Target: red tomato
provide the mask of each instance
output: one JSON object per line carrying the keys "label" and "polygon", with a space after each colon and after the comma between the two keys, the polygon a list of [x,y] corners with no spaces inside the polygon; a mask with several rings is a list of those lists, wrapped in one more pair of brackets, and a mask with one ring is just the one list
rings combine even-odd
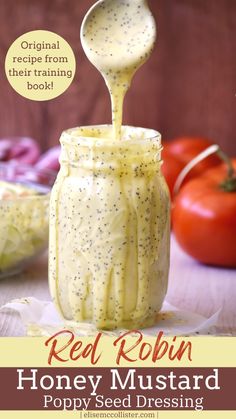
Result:
{"label": "red tomato", "polygon": [[183,169],[184,168],[184,164],[180,161],[177,159],[173,158],[173,156],[167,152],[169,151],[164,147],[162,154],[163,163],[162,168],[162,172],[165,178],[171,194],[172,199],[173,197],[173,191],[176,180],[178,176]]}
{"label": "red tomato", "polygon": [[[229,192],[220,187],[225,180],[227,175],[226,165],[220,165],[219,167],[208,170],[206,174],[190,181],[181,189],[174,202],[172,216],[173,229],[177,240],[181,247],[191,256],[201,262],[206,264],[233,268],[236,267],[236,178],[234,182],[234,190]],[[234,165],[236,170],[236,160],[234,160]]]}
{"label": "red tomato", "polygon": [[[213,168],[209,169],[204,173],[204,178],[205,176],[208,177],[213,178],[217,181],[221,182],[223,177],[224,180],[227,176],[227,167],[225,163],[221,163],[221,164]],[[236,158],[232,158],[231,161],[233,167],[236,174]]]}
{"label": "red tomato", "polygon": [[[173,187],[176,181],[178,176],[184,167],[195,157],[200,153],[207,148],[213,143],[208,140],[203,138],[185,137],[181,137],[176,139],[169,143],[164,142],[164,148],[162,154],[163,158],[163,162],[162,171],[165,177],[170,190],[172,197],[173,195]],[[206,170],[217,165],[221,162],[220,158],[216,155],[212,155],[205,159],[201,162],[196,165],[191,171],[186,178],[184,183],[195,177],[200,175]]]}

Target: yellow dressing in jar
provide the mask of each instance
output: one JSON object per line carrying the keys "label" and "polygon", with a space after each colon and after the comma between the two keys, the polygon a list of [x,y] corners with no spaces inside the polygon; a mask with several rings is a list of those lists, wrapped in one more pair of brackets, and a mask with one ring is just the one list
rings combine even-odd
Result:
{"label": "yellow dressing in jar", "polygon": [[166,185],[160,170],[160,156],[161,148],[160,135],[154,130],[129,127],[122,127],[122,141],[118,142],[109,140],[112,130],[112,126],[99,126],[74,129],[64,132],[61,138],[62,149],[61,160],[61,170],[51,195],[50,276],[51,292],[59,310],[65,318],[94,323],[98,328],[111,329],[122,327],[130,328],[147,326],[155,323],[156,316],[160,309],[167,289],[169,262],[169,197]]}

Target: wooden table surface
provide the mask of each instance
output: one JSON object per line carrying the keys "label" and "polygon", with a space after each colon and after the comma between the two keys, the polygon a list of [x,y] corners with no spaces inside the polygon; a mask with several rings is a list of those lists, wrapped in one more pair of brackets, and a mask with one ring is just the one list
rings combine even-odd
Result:
{"label": "wooden table surface", "polygon": [[[186,309],[203,315],[207,317],[213,314],[221,307],[222,309],[217,326],[217,333],[222,334],[228,334],[236,336],[236,270],[219,269],[200,265],[184,254],[172,237],[171,252],[171,265],[169,285],[167,301],[181,309]],[[0,306],[11,300],[16,298],[33,296],[39,299],[49,300],[50,297],[47,280],[47,258],[45,254],[24,273],[15,277],[5,279],[0,281]],[[20,336],[24,335],[24,329],[17,314],[2,312],[0,315],[0,336]]]}

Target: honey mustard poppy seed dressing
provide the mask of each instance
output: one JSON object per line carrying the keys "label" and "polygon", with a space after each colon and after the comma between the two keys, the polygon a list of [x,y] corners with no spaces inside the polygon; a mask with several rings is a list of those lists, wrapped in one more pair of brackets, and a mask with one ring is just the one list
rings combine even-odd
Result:
{"label": "honey mustard poppy seed dressing", "polygon": [[81,43],[88,58],[101,73],[104,78],[111,96],[112,110],[113,133],[114,139],[120,140],[121,136],[122,116],[124,97],[131,83],[132,78],[137,70],[149,57],[154,47],[156,36],[156,28],[155,21],[147,5],[147,1],[141,0],[108,0],[97,2],[87,14],[84,19],[81,30]]}
{"label": "honey mustard poppy seed dressing", "polygon": [[62,133],[61,140],[62,149],[60,158],[61,168],[51,194],[50,241],[49,275],[51,294],[58,309],[64,318],[78,322],[93,323],[97,328],[106,329],[144,327],[154,324],[167,290],[169,263],[169,195],[165,181],[160,171],[161,163],[161,136],[155,130],[122,126],[122,113],[124,96],[136,71],[147,59],[153,49],[156,33],[154,19],[145,0],[104,0],[96,3],[85,17],[81,30],[82,44],[89,59],[103,75],[111,96],[113,125],[82,127],[68,130]]}

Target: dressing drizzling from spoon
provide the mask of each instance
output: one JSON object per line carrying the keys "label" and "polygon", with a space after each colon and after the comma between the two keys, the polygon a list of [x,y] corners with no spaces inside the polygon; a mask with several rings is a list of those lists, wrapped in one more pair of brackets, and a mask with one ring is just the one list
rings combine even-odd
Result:
{"label": "dressing drizzling from spoon", "polygon": [[132,78],[138,69],[149,57],[153,49],[156,37],[156,28],[155,21],[148,7],[147,0],[99,0],[87,13],[83,21],[81,29],[81,40],[83,48],[88,58],[101,73],[104,78],[110,93],[112,108],[113,138],[117,140],[121,140],[121,133],[123,106],[124,97],[131,83]]}

